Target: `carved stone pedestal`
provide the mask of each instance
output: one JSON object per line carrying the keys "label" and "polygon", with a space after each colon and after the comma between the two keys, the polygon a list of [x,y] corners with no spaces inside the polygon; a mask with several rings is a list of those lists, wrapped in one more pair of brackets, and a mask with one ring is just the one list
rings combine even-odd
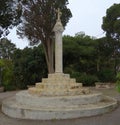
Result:
{"label": "carved stone pedestal", "polygon": [[42,79],[42,83],[36,83],[35,87],[31,88],[30,88],[26,91],[22,91],[16,94],[16,96],[3,101],[2,106],[2,111],[7,115],[15,118],[41,120],[63,119],[67,119],[92,116],[101,114],[112,111],[113,110],[117,107],[117,100],[114,99],[109,97],[103,96],[103,94],[89,91],[89,89],[87,88],[82,87],[82,83],[76,83],[75,79],[71,79],[69,75],[67,74],[60,73],[56,73],[54,74],[50,74],[49,73],[48,78],[44,78]]}
{"label": "carved stone pedestal", "polygon": [[76,80],[71,78],[70,78],[69,74],[57,73],[53,74],[49,74],[48,77],[49,78],[44,78],[42,79],[42,83],[36,83],[35,87],[31,88],[28,89],[28,92],[33,95],[42,96],[59,96],[74,95],[79,95],[86,94],[90,93],[89,89],[86,89],[82,87],[82,83],[76,83]]}

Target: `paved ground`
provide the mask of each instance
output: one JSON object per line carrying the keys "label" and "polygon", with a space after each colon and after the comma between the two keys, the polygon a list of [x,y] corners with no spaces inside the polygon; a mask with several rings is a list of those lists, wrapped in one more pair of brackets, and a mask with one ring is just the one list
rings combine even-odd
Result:
{"label": "paved ground", "polygon": [[[117,109],[112,112],[106,114],[93,117],[83,118],[67,120],[55,120],[47,121],[31,120],[24,120],[11,118],[5,115],[1,112],[1,109],[0,112],[0,125],[120,125],[120,104]],[[115,89],[106,89],[108,90],[103,89],[99,90],[101,89],[97,90],[100,91],[107,95],[112,96],[110,97],[114,97],[120,101],[120,93],[117,93]],[[10,92],[0,93],[0,106],[2,101],[2,100],[8,97],[13,96],[16,92],[15,90],[14,92]]]}

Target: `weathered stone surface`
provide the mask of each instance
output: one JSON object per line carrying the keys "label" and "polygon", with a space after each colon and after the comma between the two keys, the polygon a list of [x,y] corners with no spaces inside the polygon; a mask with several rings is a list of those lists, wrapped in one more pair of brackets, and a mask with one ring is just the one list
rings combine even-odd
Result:
{"label": "weathered stone surface", "polygon": [[[15,118],[28,119],[32,119],[36,120],[36,119],[40,120],[44,120],[61,119],[67,119],[83,117],[88,116],[92,116],[105,113],[111,111],[115,109],[117,105],[117,101],[114,99],[106,97],[103,97],[101,101],[100,100],[94,103],[89,99],[89,97],[87,98],[79,96],[77,98],[74,96],[68,97],[70,96],[65,96],[67,97],[60,97],[62,98],[54,97],[49,97],[47,100],[46,97],[42,97],[38,98],[38,100],[29,103],[28,100],[21,102],[22,100],[19,102],[17,101],[15,97],[10,98],[4,101],[2,105],[2,110],[5,114]],[[35,98],[34,96],[30,97],[31,95],[28,96],[29,100]],[[87,102],[86,104],[82,104],[82,100],[84,103]],[[24,103],[28,103],[28,104],[24,104]],[[22,94],[21,97],[23,97]],[[21,98],[19,97],[18,97],[19,99]],[[97,99],[96,97],[95,101]],[[76,98],[76,102],[75,100]],[[74,103],[73,101],[74,99]],[[80,103],[79,101],[80,99]],[[39,104],[41,105],[38,105]]]}
{"label": "weathered stone surface", "polygon": [[60,19],[60,14],[59,16],[60,12],[58,15],[59,19],[57,19],[57,21],[53,29],[53,30],[55,33],[55,73],[63,73],[63,47],[62,38],[62,34],[64,30],[63,26]]}
{"label": "weathered stone surface", "polygon": [[16,94],[16,101],[20,104],[34,106],[47,107],[49,106],[62,107],[66,105],[66,106],[75,105],[91,104],[101,102],[99,101],[103,100],[103,95],[100,93],[92,93],[88,95],[82,95],[66,96],[57,96],[53,97],[49,96],[37,96],[29,94],[28,91],[22,91]]}
{"label": "weathered stone surface", "polygon": [[76,83],[76,80],[72,78],[69,78],[71,77],[67,74],[60,73],[56,73],[54,74],[50,74],[49,73],[48,78],[43,78],[41,83],[36,83],[35,87],[31,88],[28,89],[28,92],[33,95],[44,96],[61,96],[65,95],[63,96],[68,95],[79,95],[91,93],[90,92],[88,88],[84,88],[82,87],[82,83]]}
{"label": "weathered stone surface", "polygon": [[55,36],[55,73],[53,74],[48,74],[48,78],[43,78],[41,83],[36,83],[35,87],[32,87],[28,89],[28,91],[21,92],[16,94],[16,96],[3,101],[2,106],[2,111],[7,115],[15,118],[30,119],[37,119],[41,120],[58,119],[77,118],[81,117],[90,116],[101,114],[108,112],[114,109],[117,105],[117,101],[114,99],[106,97],[99,93],[94,93],[92,92],[87,88],[82,87],[82,83],[76,83],[76,79],[71,79],[69,75],[63,73],[62,54],[62,34],[63,30],[64,30],[60,19],[61,13],[59,9],[58,10],[58,18],[54,28]]}

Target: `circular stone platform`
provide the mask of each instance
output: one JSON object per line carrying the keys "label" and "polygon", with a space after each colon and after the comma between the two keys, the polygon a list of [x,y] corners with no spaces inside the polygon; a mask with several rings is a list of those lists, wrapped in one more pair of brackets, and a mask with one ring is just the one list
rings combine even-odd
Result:
{"label": "circular stone platform", "polygon": [[13,97],[3,101],[2,107],[2,111],[9,116],[16,118],[27,119],[32,119],[37,120],[35,119],[41,120],[60,119],[66,119],[77,118],[81,117],[92,116],[102,114],[111,111],[117,107],[117,102],[115,99],[108,97],[104,96],[100,93],[93,93],[85,95],[65,96],[57,96],[53,97],[43,96],[39,97],[34,95],[29,94],[28,91],[22,91],[18,93]]}

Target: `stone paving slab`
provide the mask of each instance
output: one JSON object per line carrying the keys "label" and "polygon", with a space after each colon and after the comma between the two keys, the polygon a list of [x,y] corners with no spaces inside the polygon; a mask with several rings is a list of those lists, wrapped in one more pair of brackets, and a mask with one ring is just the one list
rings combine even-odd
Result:
{"label": "stone paving slab", "polygon": [[[55,120],[55,119],[50,121],[46,121],[32,120],[24,120],[11,118],[5,115],[1,112],[1,109],[0,112],[0,125],[120,125],[120,104],[117,109],[112,112],[97,116],[93,117],[81,118],[77,119],[65,120]],[[107,95],[111,95],[109,96],[114,97],[117,98],[120,102],[120,94],[115,91],[116,90],[112,90],[108,89],[110,90],[98,90],[101,91]],[[0,93],[0,103],[1,105],[1,101],[6,98],[12,96],[17,92],[15,91],[16,92],[12,92]]]}

